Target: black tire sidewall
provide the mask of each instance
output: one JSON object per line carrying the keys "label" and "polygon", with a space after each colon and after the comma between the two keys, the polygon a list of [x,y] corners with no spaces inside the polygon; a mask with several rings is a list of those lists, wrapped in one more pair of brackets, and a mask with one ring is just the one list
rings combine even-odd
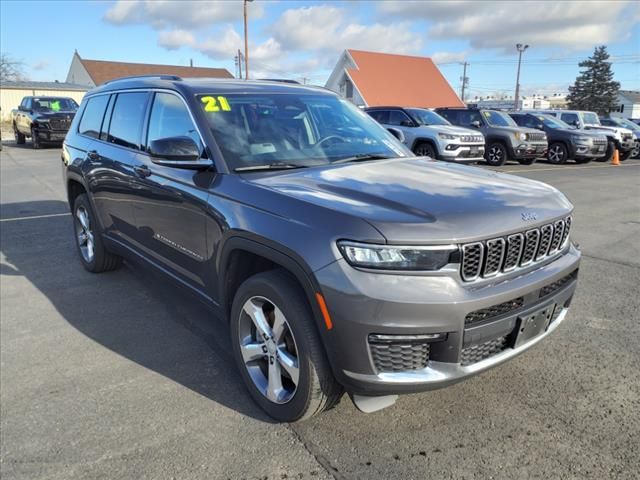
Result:
{"label": "black tire sidewall", "polygon": [[420,142],[416,147],[416,152],[413,152],[418,155],[417,151],[420,147],[426,150],[426,154],[418,154],[421,156],[427,156],[433,159],[438,159],[436,158],[437,156],[435,150],[433,146],[427,142]]}
{"label": "black tire sidewall", "polygon": [[31,135],[32,145],[34,149],[39,149],[41,146],[41,144],[37,134],[37,130],[33,128],[31,130]]}
{"label": "black tire sidewall", "polygon": [[[301,322],[308,322],[308,326],[315,328],[314,321],[302,291],[292,280],[288,280],[286,273],[278,271],[269,271],[250,278],[240,287],[234,299],[230,319],[230,332],[234,359],[243,379],[254,401],[270,416],[277,420],[287,422],[293,422],[301,418],[306,414],[313,395],[313,390],[318,387],[313,384],[318,381],[313,365],[311,354],[313,347],[309,344],[313,340],[308,337],[309,329],[302,326]],[[296,392],[290,401],[284,404],[276,404],[268,400],[255,386],[244,364],[240,349],[239,328],[238,323],[242,309],[246,301],[253,296],[263,296],[273,302],[283,313],[293,334],[298,352],[298,359],[300,372],[299,381]]]}

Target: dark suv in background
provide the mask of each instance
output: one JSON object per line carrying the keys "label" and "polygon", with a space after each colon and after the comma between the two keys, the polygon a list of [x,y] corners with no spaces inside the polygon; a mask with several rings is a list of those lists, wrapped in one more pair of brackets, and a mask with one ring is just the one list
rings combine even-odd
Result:
{"label": "dark suv in background", "polygon": [[346,390],[360,410],[371,412],[392,404],[399,393],[417,392],[448,386],[515,357],[553,332],[565,318],[576,286],[580,254],[569,238],[573,206],[558,190],[542,183],[467,166],[417,158],[389,132],[348,101],[325,89],[277,82],[195,79],[166,76],[115,80],[87,93],[63,145],[63,164],[75,242],[83,266],[90,272],[103,272],[120,267],[123,258],[150,266],[210,305],[215,317],[229,324],[234,360],[250,394],[268,414],[282,421],[302,420],[333,406]]}
{"label": "dark suv in background", "polygon": [[477,129],[484,134],[486,144],[485,153],[485,158],[488,164],[494,166],[500,166],[510,160],[515,160],[522,164],[528,165],[534,163],[537,158],[546,156],[547,142],[546,134],[538,130],[518,126],[508,114],[495,110],[471,108],[439,108],[435,110],[453,124],[464,127]]}
{"label": "dark suv in background", "polygon": [[558,119],[552,116],[522,112],[510,112],[509,114],[519,126],[537,129],[545,132],[548,140],[547,160],[554,164],[562,164],[569,160],[573,160],[577,163],[586,163],[606,156],[607,148],[607,136],[586,131],[579,131]]}

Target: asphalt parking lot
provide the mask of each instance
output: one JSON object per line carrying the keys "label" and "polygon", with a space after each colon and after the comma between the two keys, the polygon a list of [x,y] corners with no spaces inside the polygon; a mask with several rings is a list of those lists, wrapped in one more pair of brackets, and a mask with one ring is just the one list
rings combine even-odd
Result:
{"label": "asphalt parking lot", "polygon": [[59,148],[35,150],[7,143],[0,154],[1,312],[0,331],[1,387],[0,476],[4,479],[259,479],[594,478],[638,478],[640,463],[640,160],[629,160],[619,167],[602,164],[554,166],[542,163],[531,166],[507,165],[502,170],[558,186],[576,205],[573,236],[584,252],[580,282],[569,317],[553,336],[506,365],[445,390],[401,397],[395,406],[368,416],[357,411],[347,397],[334,409],[310,421],[294,425],[274,424],[251,402],[232,363],[226,330],[193,297],[134,265],[103,276],[86,273],[77,261],[62,181]]}

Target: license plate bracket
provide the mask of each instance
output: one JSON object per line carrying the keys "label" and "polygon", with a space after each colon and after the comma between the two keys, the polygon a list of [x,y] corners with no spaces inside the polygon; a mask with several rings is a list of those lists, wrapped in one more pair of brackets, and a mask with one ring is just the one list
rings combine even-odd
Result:
{"label": "license plate bracket", "polygon": [[518,317],[517,329],[517,335],[515,340],[514,347],[517,347],[525,343],[544,332],[547,328],[553,315],[556,304],[549,304],[531,313]]}
{"label": "license plate bracket", "polygon": [[470,147],[470,155],[478,155],[479,153],[479,147]]}

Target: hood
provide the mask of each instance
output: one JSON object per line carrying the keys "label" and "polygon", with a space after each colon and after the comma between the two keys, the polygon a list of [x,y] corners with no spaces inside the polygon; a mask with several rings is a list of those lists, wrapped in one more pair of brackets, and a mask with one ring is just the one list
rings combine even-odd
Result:
{"label": "hood", "polygon": [[68,117],[71,121],[76,114],[76,110],[59,110],[61,111],[54,112],[52,111],[34,112],[34,117],[39,118],[46,118],[50,119],[55,118],[67,119]]}
{"label": "hood", "polygon": [[418,127],[420,129],[427,129],[441,133],[445,133],[457,135],[463,135],[467,136],[471,135],[478,136],[484,135],[479,130],[462,127],[451,125],[437,125],[427,126],[423,125]]}
{"label": "hood", "polygon": [[389,244],[420,244],[470,241],[524,230],[568,214],[572,209],[570,202],[556,189],[543,183],[479,168],[418,158],[373,161],[312,168],[257,176],[245,176],[247,180],[294,198],[366,220],[386,238]]}

